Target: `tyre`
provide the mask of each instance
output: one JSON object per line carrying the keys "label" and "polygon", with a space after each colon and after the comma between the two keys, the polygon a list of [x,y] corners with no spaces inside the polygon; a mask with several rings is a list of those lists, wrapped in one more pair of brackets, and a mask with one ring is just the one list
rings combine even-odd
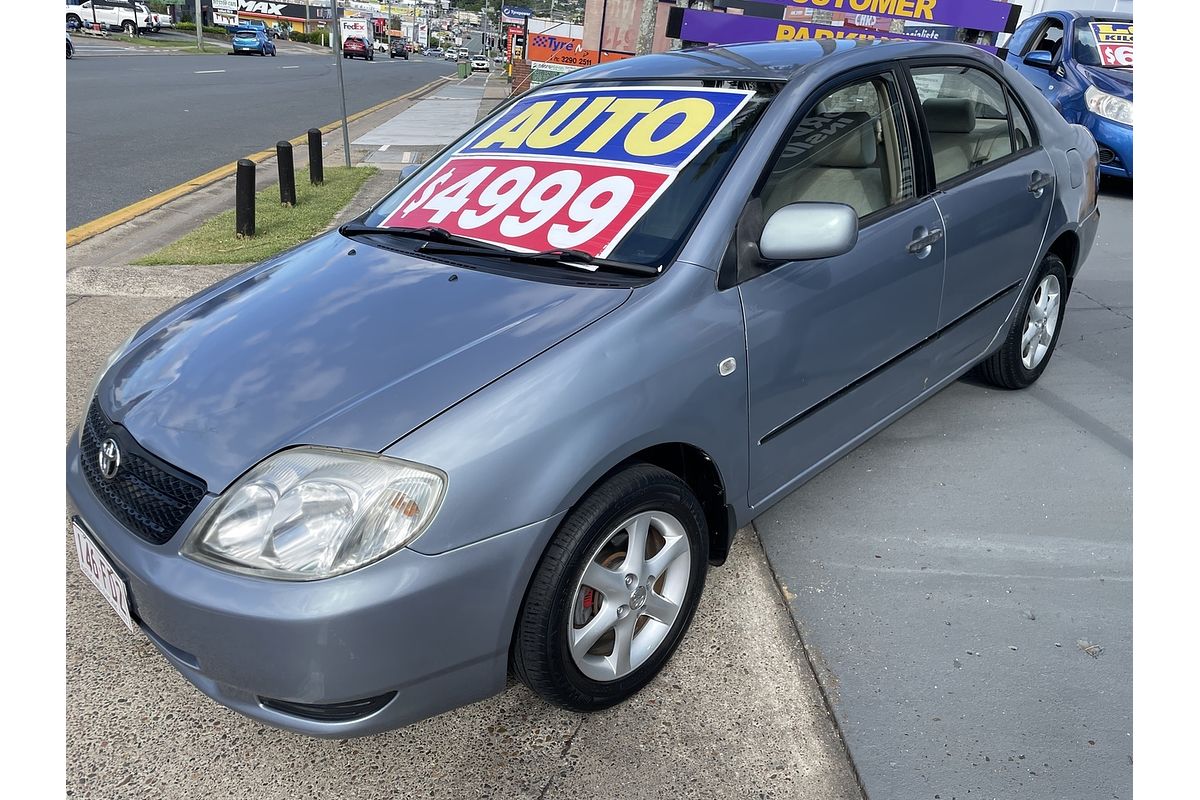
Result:
{"label": "tyre", "polygon": [[73,48],[70,42],[66,42],[66,58],[69,59],[73,58]]}
{"label": "tyre", "polygon": [[132,37],[136,34],[136,28],[135,24],[131,21],[126,21],[122,23],[122,28],[125,34]]}
{"label": "tyre", "polygon": [[1068,283],[1064,264],[1058,256],[1048,253],[1041,263],[1030,286],[1022,297],[1018,312],[1001,347],[973,369],[972,375],[985,382],[1004,389],[1022,389],[1034,383],[1046,368],[1057,344],[1066,307]]}
{"label": "tyre", "polygon": [[72,14],[68,14],[66,18],[67,25],[73,25],[77,29],[82,28],[82,23],[81,19],[78,15]]}
{"label": "tyre", "polygon": [[645,686],[669,659],[688,628],[702,592],[708,563],[708,532],[703,512],[692,490],[674,474],[649,464],[636,464],[611,477],[586,496],[566,518],[548,546],[534,574],[521,609],[513,639],[512,660],[515,674],[544,700],[574,711],[595,711],[621,702]]}

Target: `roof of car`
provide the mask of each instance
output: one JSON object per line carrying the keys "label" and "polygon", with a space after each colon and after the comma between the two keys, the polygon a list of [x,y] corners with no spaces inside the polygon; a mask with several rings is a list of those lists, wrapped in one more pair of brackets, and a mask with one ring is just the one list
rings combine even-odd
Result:
{"label": "roof of car", "polygon": [[633,80],[679,78],[788,81],[807,66],[830,57],[844,57],[858,65],[885,62],[906,57],[977,54],[984,52],[969,45],[931,40],[920,41],[865,39],[819,40],[801,41],[768,41],[670,51],[602,64],[571,73],[553,82],[558,83],[585,80]]}
{"label": "roof of car", "polygon": [[1059,14],[1071,19],[1084,19],[1097,18],[1107,20],[1132,22],[1133,18],[1131,13],[1114,11],[1110,12],[1097,9],[1080,9],[1078,10],[1063,10],[1047,11],[1035,16],[1043,16],[1054,13]]}

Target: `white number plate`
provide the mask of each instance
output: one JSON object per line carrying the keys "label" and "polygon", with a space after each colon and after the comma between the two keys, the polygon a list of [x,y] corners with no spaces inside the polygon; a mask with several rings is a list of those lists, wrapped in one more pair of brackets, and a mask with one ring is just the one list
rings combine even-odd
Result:
{"label": "white number plate", "polygon": [[124,581],[112,566],[102,552],[78,523],[73,522],[73,533],[81,570],[97,588],[131,632],[137,632],[137,628],[133,622],[129,608],[128,595]]}

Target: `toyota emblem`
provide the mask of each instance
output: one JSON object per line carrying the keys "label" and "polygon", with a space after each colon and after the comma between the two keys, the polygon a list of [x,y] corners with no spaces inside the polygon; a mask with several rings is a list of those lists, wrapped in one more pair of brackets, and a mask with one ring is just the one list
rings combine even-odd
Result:
{"label": "toyota emblem", "polygon": [[101,474],[105,479],[112,479],[116,474],[119,467],[121,454],[115,439],[109,438],[103,441],[99,449],[98,457],[99,467]]}

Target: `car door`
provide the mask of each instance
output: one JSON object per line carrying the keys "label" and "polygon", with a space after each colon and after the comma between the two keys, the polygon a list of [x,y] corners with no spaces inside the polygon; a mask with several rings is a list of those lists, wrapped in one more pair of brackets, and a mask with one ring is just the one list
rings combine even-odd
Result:
{"label": "car door", "polygon": [[[1063,63],[1068,55],[1067,25],[1064,18],[1051,14],[1042,19],[1031,36],[1020,45],[1015,55],[1011,52],[1008,61],[1061,112],[1063,96],[1072,92]],[[1027,64],[1024,58],[1034,51],[1048,52],[1053,57],[1050,65]]]}
{"label": "car door", "polygon": [[[816,94],[818,101],[805,106],[762,179],[739,226],[739,286],[747,334],[751,505],[769,502],[799,483],[826,460],[921,392],[926,380],[918,344],[932,334],[937,323],[945,254],[937,206],[925,193],[914,164],[916,128],[898,76],[889,70],[853,79]],[[745,243],[777,209],[794,202],[829,202],[849,204],[859,213],[858,243],[846,254],[817,260],[778,263],[762,262],[756,248]]]}
{"label": "car door", "polygon": [[1054,163],[1039,143],[1029,117],[1003,79],[974,62],[931,64],[910,64],[910,74],[927,142],[936,190],[933,195],[944,223],[946,255],[945,279],[938,325],[940,342],[931,352],[931,371],[935,380],[961,367],[968,360],[979,355],[993,339],[1039,256],[1056,190]]}

